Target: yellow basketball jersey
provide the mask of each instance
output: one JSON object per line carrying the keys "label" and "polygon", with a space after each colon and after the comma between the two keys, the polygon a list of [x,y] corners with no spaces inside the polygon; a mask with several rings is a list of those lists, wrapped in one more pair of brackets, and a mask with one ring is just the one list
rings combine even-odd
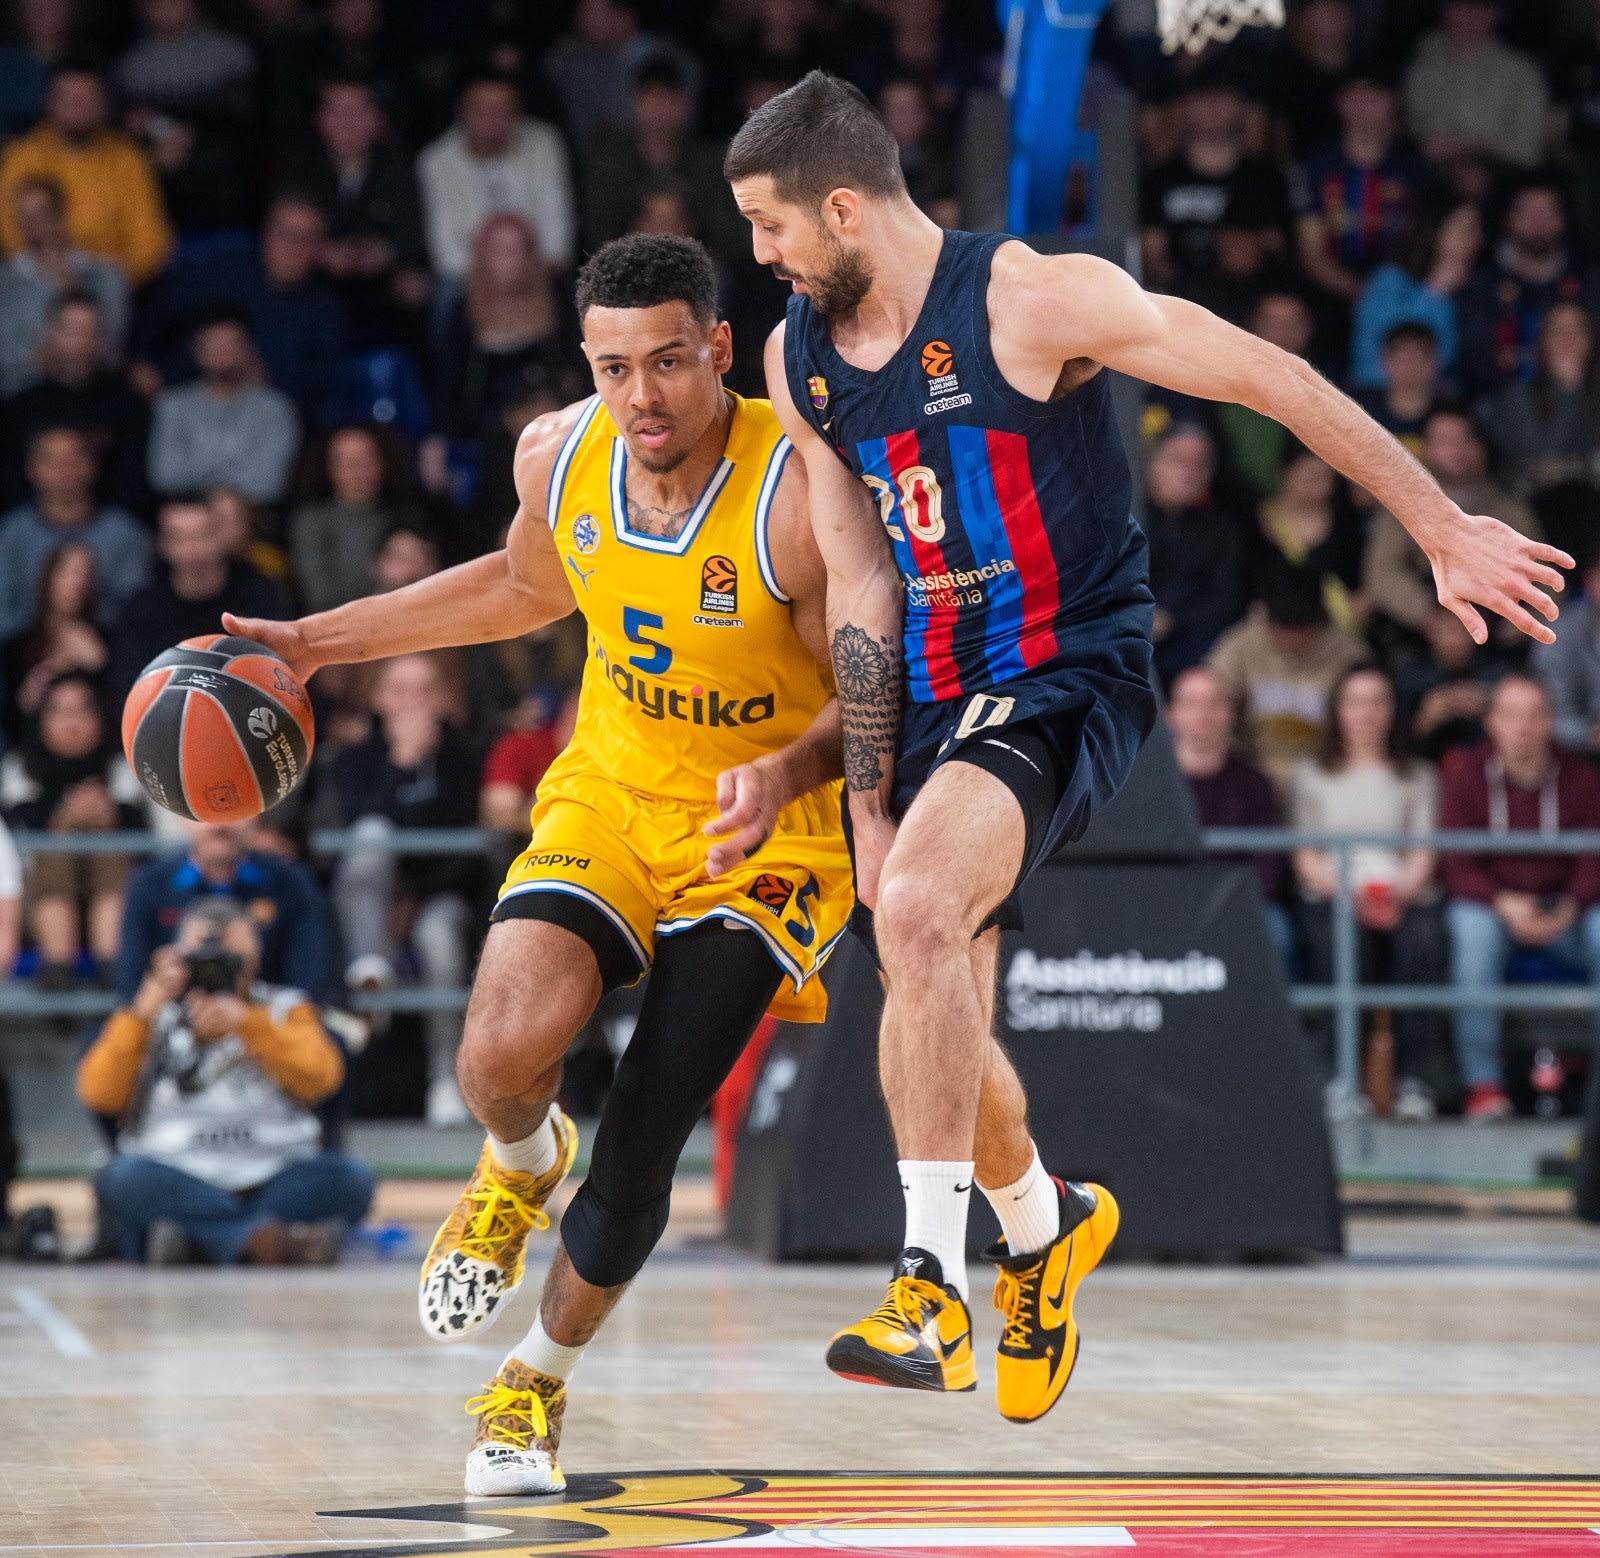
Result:
{"label": "yellow basketball jersey", "polygon": [[800,737],[832,694],[821,670],[794,630],[789,605],[773,571],[767,532],[771,504],[791,448],[769,403],[728,395],[733,407],[724,454],[678,538],[670,540],[636,531],[629,525],[625,497],[627,446],[598,395],[589,402],[559,452],[549,485],[547,517],[590,637],[574,737],[547,777],[546,786],[572,772],[597,770],[639,792],[697,804],[713,798],[716,776]]}

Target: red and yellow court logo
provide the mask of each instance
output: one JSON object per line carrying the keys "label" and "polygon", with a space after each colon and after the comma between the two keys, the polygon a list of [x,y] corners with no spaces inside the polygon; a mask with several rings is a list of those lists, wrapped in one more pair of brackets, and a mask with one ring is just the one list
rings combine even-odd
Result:
{"label": "red and yellow court logo", "polygon": [[335,1512],[349,1519],[446,1523],[456,1527],[455,1540],[434,1533],[417,1541],[332,1551],[332,1558],[401,1558],[431,1552],[533,1558],[537,1555],[607,1553],[622,1558],[649,1553],[823,1550],[837,1555],[942,1554],[949,1558],[1037,1558],[1069,1552],[1122,1551],[1153,1558],[1576,1558],[1600,1551],[1600,1479],[1190,1477],[1124,1476],[790,1474],[679,1472],[573,1478],[563,1496]]}

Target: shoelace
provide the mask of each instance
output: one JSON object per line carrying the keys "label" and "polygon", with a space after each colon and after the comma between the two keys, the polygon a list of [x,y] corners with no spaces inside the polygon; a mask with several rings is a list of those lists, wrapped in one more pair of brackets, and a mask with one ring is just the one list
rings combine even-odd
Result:
{"label": "shoelace", "polygon": [[[465,1405],[466,1414],[491,1419],[495,1438],[526,1451],[532,1439],[548,1437],[549,1427],[544,1402],[535,1390],[517,1389],[497,1380],[491,1383],[484,1393],[468,1400]],[[503,1419],[526,1421],[526,1429],[507,1424]]]}
{"label": "shoelace", "polygon": [[998,1269],[994,1306],[1004,1317],[1002,1345],[1025,1349],[1030,1343],[1031,1317],[1036,1306],[1038,1286],[1043,1274],[1045,1262],[1041,1261],[1019,1272],[1003,1266]]}
{"label": "shoelace", "polygon": [[490,1176],[480,1188],[468,1192],[465,1199],[476,1204],[476,1210],[469,1216],[460,1246],[463,1253],[492,1259],[499,1245],[525,1232],[528,1227],[541,1230],[549,1227],[549,1217],[542,1209],[535,1207],[495,1177]]}
{"label": "shoelace", "polygon": [[923,1326],[926,1307],[936,1296],[936,1291],[930,1284],[908,1276],[899,1276],[891,1279],[885,1299],[869,1318],[896,1326],[908,1326],[919,1331]]}

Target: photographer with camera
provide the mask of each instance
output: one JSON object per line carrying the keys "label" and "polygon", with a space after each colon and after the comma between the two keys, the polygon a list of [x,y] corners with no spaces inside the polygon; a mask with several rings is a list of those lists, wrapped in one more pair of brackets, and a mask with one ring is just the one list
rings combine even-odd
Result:
{"label": "photographer with camera", "polygon": [[101,1206],[126,1259],[178,1265],[200,1254],[216,1263],[306,1264],[334,1262],[344,1230],[366,1215],[374,1181],[363,1165],[323,1148],[315,1107],[339,1087],[343,1073],[342,1054],[321,1026],[316,1006],[304,993],[259,982],[260,942],[250,915],[234,900],[211,898],[185,912],[174,944],[155,950],[132,1002],[114,1012],[78,1067],[79,1099],[94,1113],[119,1116],[117,1152],[95,1180]]}

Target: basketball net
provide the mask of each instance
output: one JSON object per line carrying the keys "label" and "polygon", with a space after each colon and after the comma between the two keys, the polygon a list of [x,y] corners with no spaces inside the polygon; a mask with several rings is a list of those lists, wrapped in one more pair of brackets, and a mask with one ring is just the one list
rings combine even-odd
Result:
{"label": "basketball net", "polygon": [[1284,0],[1158,0],[1158,24],[1165,53],[1175,53],[1181,48],[1198,55],[1212,41],[1227,42],[1245,25],[1285,25]]}

